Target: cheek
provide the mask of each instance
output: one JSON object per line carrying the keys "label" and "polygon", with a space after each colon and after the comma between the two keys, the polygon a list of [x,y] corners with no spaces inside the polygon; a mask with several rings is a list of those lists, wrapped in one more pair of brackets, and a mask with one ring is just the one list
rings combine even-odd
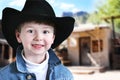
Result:
{"label": "cheek", "polygon": [[20,36],[21,42],[23,45],[27,45],[31,42],[31,38],[25,35],[22,35]]}
{"label": "cheek", "polygon": [[30,47],[31,43],[31,39],[27,38],[23,38],[21,39],[23,47],[26,48]]}
{"label": "cheek", "polygon": [[50,44],[53,44],[54,42],[55,36],[50,36],[49,38],[48,36],[46,42]]}
{"label": "cheek", "polygon": [[29,37],[22,36],[24,37],[21,38],[22,42],[26,44],[31,42],[31,38]]}

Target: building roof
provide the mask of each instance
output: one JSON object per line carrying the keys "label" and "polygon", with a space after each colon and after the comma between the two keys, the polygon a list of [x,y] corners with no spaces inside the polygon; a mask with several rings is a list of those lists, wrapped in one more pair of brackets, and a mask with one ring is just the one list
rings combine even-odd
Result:
{"label": "building roof", "polygon": [[72,32],[80,32],[85,31],[94,30],[96,28],[103,28],[110,27],[110,25],[107,25],[103,24],[99,25],[87,24],[81,24],[79,25],[74,27],[74,31]]}

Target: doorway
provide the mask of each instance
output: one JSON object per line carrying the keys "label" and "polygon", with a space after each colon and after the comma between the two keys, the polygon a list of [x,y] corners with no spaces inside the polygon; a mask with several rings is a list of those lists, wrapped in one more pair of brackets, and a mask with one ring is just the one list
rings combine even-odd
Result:
{"label": "doorway", "polygon": [[90,37],[82,37],[80,38],[79,39],[79,64],[82,66],[90,66],[91,64],[91,62],[88,56],[88,53],[89,55],[91,51],[90,50],[90,41],[91,41]]}

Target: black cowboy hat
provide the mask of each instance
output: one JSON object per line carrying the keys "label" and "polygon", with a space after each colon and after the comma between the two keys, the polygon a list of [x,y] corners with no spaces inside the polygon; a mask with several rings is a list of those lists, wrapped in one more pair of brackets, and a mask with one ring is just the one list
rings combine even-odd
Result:
{"label": "black cowboy hat", "polygon": [[35,20],[33,19],[41,20],[43,19],[44,20],[48,19],[53,21],[55,24],[56,34],[55,34],[56,36],[54,42],[51,47],[54,48],[56,47],[61,43],[70,35],[73,30],[74,26],[74,22],[75,20],[71,17],[56,17],[54,12],[52,8],[47,1],[43,0],[26,0],[26,2],[24,8],[20,11],[16,10],[12,8],[6,8],[3,10],[2,21],[2,28],[3,34],[7,41],[11,46],[12,48],[16,49],[18,47],[19,43],[17,41],[15,34],[15,30],[18,25],[24,21],[32,19]]}

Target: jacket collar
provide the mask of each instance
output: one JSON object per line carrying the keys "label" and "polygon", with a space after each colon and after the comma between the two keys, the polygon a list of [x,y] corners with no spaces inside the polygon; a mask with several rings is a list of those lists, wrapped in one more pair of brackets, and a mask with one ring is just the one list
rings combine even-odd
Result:
{"label": "jacket collar", "polygon": [[49,56],[49,60],[48,64],[55,66],[61,64],[61,62],[57,56],[56,55],[54,51],[52,50],[54,49],[50,49],[48,50]]}
{"label": "jacket collar", "polygon": [[[17,70],[21,72],[26,73],[28,72],[26,68],[25,62],[21,54],[21,52],[23,48],[22,46],[19,46],[16,53],[16,62]],[[51,49],[48,50],[49,56],[49,60],[48,65],[53,66],[55,66],[61,64],[61,62],[55,54],[53,50]]]}

